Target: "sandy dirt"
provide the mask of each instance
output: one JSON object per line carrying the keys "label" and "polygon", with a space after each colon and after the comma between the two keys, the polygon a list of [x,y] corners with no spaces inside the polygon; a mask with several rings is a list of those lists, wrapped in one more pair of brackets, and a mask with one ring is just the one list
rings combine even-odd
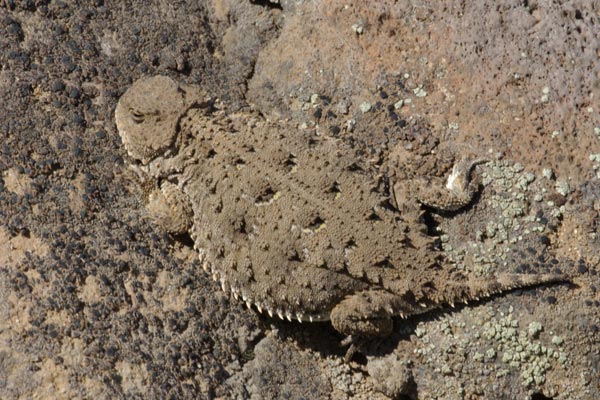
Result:
{"label": "sandy dirt", "polygon": [[[50,398],[600,399],[600,4],[596,1],[101,1],[0,0],[0,399]],[[269,118],[285,118],[300,126],[316,127],[321,133],[356,146],[364,160],[373,160],[393,179],[445,175],[458,152],[481,153],[497,161],[481,169],[484,201],[471,212],[457,215],[429,215],[430,226],[450,255],[485,231],[496,204],[522,204],[534,211],[538,201],[518,198],[518,190],[503,194],[502,184],[530,173],[535,179],[526,192],[532,199],[539,195],[539,214],[514,214],[519,227],[536,222],[543,233],[515,244],[500,267],[508,271],[543,272],[556,269],[573,276],[573,285],[558,285],[515,293],[397,323],[389,338],[368,343],[347,363],[342,339],[328,324],[285,323],[255,314],[224,294],[203,271],[188,241],[163,233],[148,220],[134,174],[124,164],[126,154],[115,128],[114,111],[118,99],[133,81],[145,75],[165,74],[180,82],[197,83],[232,109],[256,109]]]}

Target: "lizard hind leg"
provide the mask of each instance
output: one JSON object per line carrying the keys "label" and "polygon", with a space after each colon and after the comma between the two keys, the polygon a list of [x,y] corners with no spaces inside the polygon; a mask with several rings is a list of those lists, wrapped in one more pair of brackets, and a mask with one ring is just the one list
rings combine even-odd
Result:
{"label": "lizard hind leg", "polygon": [[444,187],[436,185],[422,185],[416,191],[416,198],[419,203],[442,211],[456,211],[470,204],[478,190],[478,183],[471,180],[471,172],[476,165],[488,162],[486,158],[471,158],[463,157],[454,165]]}
{"label": "lizard hind leg", "polygon": [[191,226],[193,213],[191,205],[187,196],[181,189],[171,182],[163,181],[159,189],[156,189],[149,193],[147,206],[149,214],[154,222],[169,233],[176,234],[182,234],[187,232]]}
{"label": "lizard hind leg", "polygon": [[442,211],[454,212],[470,204],[479,188],[479,183],[475,180],[471,180],[471,172],[477,165],[489,162],[488,158],[478,157],[461,157],[454,165],[450,174],[445,182],[438,178],[427,178],[423,177],[395,182],[393,186],[393,196],[398,207],[401,211],[407,208],[407,204],[414,203]]}
{"label": "lizard hind leg", "polygon": [[369,337],[383,337],[389,335],[393,329],[393,321],[392,319],[393,311],[392,307],[394,296],[388,292],[380,290],[365,290],[348,296],[335,306],[331,312],[330,316],[332,325],[337,331],[350,336]]}

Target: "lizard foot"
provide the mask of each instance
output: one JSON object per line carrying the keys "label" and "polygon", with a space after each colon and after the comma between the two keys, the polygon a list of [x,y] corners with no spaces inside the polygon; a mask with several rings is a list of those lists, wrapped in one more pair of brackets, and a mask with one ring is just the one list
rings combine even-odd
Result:
{"label": "lizard foot", "polygon": [[[478,190],[478,183],[471,180],[471,172],[476,165],[488,162],[486,158],[468,158],[466,157],[459,160],[454,166],[451,173],[448,178],[445,185],[437,184],[431,182],[425,179],[418,179],[402,182],[398,182],[394,184],[394,196],[397,204],[402,204],[408,201],[416,201],[424,206],[433,208],[442,211],[456,211],[470,204]],[[401,195],[403,196],[405,202],[402,202]]]}

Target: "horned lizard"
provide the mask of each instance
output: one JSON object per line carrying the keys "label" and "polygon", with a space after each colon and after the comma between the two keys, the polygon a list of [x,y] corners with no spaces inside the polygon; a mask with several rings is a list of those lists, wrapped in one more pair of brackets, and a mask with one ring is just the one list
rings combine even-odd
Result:
{"label": "horned lizard", "polygon": [[[205,270],[227,291],[258,311],[301,322],[330,320],[336,330],[347,335],[364,336],[384,336],[392,331],[392,316],[409,317],[441,306],[478,299],[515,288],[566,280],[562,275],[503,274],[491,277],[466,276],[453,268],[433,246],[433,240],[412,229],[381,184],[382,177],[371,173],[344,143],[309,129],[299,129],[283,121],[270,121],[255,112],[227,113],[217,108],[199,87],[179,85],[170,78],[158,76],[138,80],[120,99],[115,112],[117,129],[148,196],[148,210],[153,219],[170,233],[190,233]],[[416,200],[433,206],[455,210],[469,203],[475,190],[469,183],[469,174],[476,161],[458,163],[446,189],[416,190]]]}

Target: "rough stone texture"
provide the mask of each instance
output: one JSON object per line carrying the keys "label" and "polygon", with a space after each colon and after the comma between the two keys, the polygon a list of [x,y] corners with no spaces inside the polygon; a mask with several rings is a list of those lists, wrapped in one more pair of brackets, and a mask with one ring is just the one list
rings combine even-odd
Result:
{"label": "rough stone texture", "polygon": [[[331,384],[320,369],[306,368],[307,365],[316,365],[318,362],[315,355],[301,349],[290,342],[283,341],[275,336],[276,330],[260,341],[253,349],[254,358],[245,364],[241,373],[234,376],[226,383],[231,386],[234,398],[242,399],[287,398],[326,398],[331,394],[332,390]],[[241,378],[241,382],[237,381]]]}
{"label": "rough stone texture", "polygon": [[[268,331],[270,322],[228,300],[205,275],[190,248],[162,233],[149,221],[132,173],[123,166],[124,152],[113,122],[117,99],[138,77],[166,73],[179,82],[199,83],[233,109],[252,104],[263,114],[285,116],[355,147],[361,161],[374,162],[399,178],[446,177],[453,165],[454,146],[467,146],[496,160],[496,152],[541,178],[543,168],[550,168],[557,182],[568,182],[569,194],[545,200],[563,205],[559,223],[540,244],[532,243],[529,262],[549,246],[563,271],[574,269],[577,287],[558,286],[496,298],[491,303],[395,324],[391,338],[366,345],[367,362],[358,354],[349,366],[340,360],[346,350],[334,344],[341,338],[327,325],[309,328],[304,324],[275,323],[308,357],[293,358],[306,370],[319,369],[330,382],[333,398],[373,398],[388,386],[374,384],[364,364],[380,358],[411,366],[415,386],[408,398],[515,398],[598,399],[599,340],[598,249],[600,138],[594,128],[600,126],[598,111],[598,3],[580,0],[566,3],[536,2],[406,2],[379,1],[345,7],[345,3],[282,1],[280,6],[267,2],[106,2],[99,0],[81,5],[65,2],[7,0],[0,4],[0,144],[0,263],[0,397],[131,398],[227,398],[244,391],[247,380],[237,379],[258,339],[247,332]],[[431,234],[446,230],[452,240],[468,245],[478,240],[468,225],[478,214],[471,210],[454,215],[426,214]],[[544,326],[538,338],[520,337],[532,321]],[[304,393],[291,388],[289,398],[301,398]],[[519,352],[519,360],[509,360],[506,352]],[[406,154],[390,153],[400,143]],[[263,383],[277,394],[275,382]],[[234,390],[223,382],[240,382]],[[482,196],[492,195],[484,184]]]}

